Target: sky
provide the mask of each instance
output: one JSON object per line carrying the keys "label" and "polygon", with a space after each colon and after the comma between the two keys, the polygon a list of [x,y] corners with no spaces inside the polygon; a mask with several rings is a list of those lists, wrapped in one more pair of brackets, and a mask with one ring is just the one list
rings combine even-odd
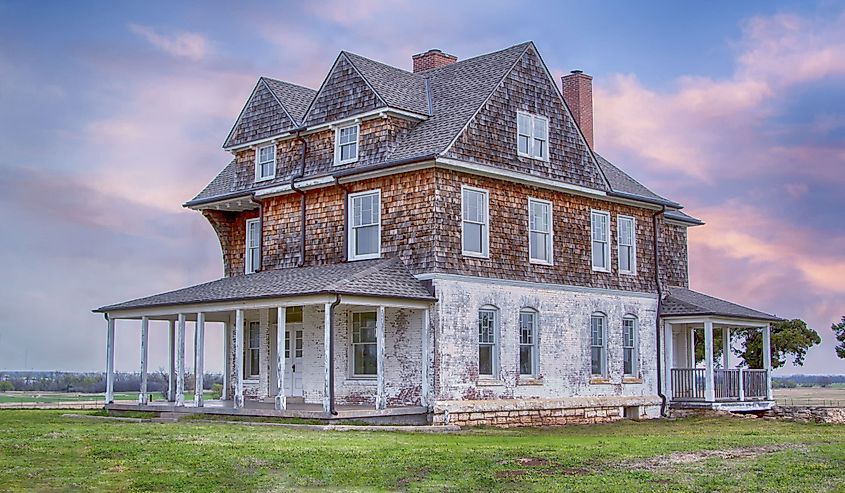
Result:
{"label": "sky", "polygon": [[[845,2],[589,2],[455,1],[197,2],[0,2],[0,326],[0,369],[102,371],[106,323],[92,308],[222,277],[221,250],[212,229],[200,214],[180,207],[206,185],[231,158],[220,148],[259,75],[317,88],[341,49],[410,70],[412,55],[435,47],[464,59],[532,39],[555,77],[579,68],[594,77],[595,149],[659,194],[685,204],[685,211],[708,223],[689,231],[691,288],[787,318],[801,318],[818,331],[824,342],[810,351],[803,368],[786,367],[778,373],[845,373],[845,360],[836,359],[830,325],[845,314]],[[138,322],[117,322],[117,371],[138,371]],[[152,369],[165,366],[165,328],[153,322],[150,336]],[[218,371],[222,366],[220,329],[207,329],[206,367]]]}

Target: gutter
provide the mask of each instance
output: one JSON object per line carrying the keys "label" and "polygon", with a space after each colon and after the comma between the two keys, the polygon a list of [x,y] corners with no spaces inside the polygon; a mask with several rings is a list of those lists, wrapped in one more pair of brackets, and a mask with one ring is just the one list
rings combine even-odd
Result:
{"label": "gutter", "polygon": [[657,309],[655,322],[656,334],[656,343],[657,363],[656,367],[657,377],[657,393],[661,400],[661,406],[660,413],[661,417],[666,417],[666,413],[667,399],[662,390],[662,372],[663,366],[661,356],[662,339],[661,336],[661,317],[663,294],[661,283],[658,238],[658,217],[664,214],[666,210],[665,204],[660,211],[654,213],[652,217],[653,227],[653,244],[654,250],[655,280],[658,294]]}
{"label": "gutter", "polygon": [[665,207],[669,207],[677,209],[683,209],[682,205],[669,200],[643,196],[638,194],[635,194],[619,191],[610,190],[606,192],[607,195],[632,200],[663,206],[664,209],[660,211],[661,215],[665,211]]}

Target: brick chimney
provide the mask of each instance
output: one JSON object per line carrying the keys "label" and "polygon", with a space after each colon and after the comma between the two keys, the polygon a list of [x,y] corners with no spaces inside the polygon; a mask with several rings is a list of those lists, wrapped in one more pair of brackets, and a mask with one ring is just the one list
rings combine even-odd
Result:
{"label": "brick chimney", "polygon": [[445,53],[438,49],[432,49],[422,53],[413,55],[413,72],[416,73],[449,65],[457,62],[457,57]]}
{"label": "brick chimney", "polygon": [[567,104],[573,116],[576,123],[581,130],[589,147],[594,150],[593,126],[592,77],[584,73],[580,70],[573,70],[571,73],[562,77],[562,89],[563,97]]}

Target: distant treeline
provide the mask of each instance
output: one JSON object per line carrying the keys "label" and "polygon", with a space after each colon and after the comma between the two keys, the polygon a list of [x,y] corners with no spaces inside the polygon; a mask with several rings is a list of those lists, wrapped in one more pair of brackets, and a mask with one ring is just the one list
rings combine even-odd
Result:
{"label": "distant treeline", "polygon": [[815,387],[827,387],[833,384],[845,384],[845,375],[791,375],[793,376],[775,377],[772,378],[772,387],[777,388]]}
{"label": "distant treeline", "polygon": [[[77,392],[84,393],[100,393],[105,391],[105,372],[84,373],[68,372],[22,371],[6,371],[0,373],[0,390]],[[114,392],[137,392],[140,388],[140,373],[119,373],[115,373]],[[167,389],[169,376],[167,372],[160,370],[155,372],[148,373],[148,392],[164,391]],[[222,384],[222,374],[216,373],[206,373],[203,380],[203,389],[210,390],[215,383]],[[185,390],[195,390],[195,384],[194,373],[185,373]]]}

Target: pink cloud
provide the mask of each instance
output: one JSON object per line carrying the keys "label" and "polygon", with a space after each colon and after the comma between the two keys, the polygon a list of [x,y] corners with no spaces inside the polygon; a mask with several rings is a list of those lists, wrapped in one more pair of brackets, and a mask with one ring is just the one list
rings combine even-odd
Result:
{"label": "pink cloud", "polygon": [[181,32],[170,35],[160,34],[150,27],[134,24],[130,24],[129,29],[136,34],[160,50],[174,57],[185,58],[195,61],[199,61],[208,57],[212,51],[210,42],[201,34],[190,32]]}

